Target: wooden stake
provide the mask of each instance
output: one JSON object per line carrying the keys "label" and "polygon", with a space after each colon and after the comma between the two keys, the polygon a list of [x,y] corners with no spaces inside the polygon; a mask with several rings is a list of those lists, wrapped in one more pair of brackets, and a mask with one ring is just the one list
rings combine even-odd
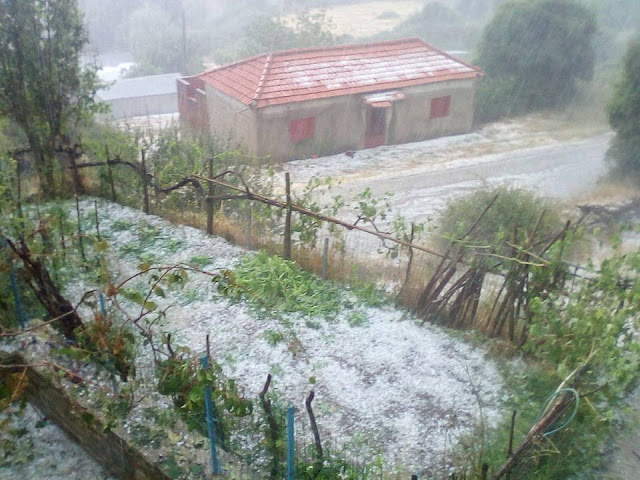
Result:
{"label": "wooden stake", "polygon": [[[17,210],[21,220],[23,216],[22,207],[22,197],[21,178],[20,159],[16,157],[16,164],[17,186]],[[24,227],[22,229],[24,232]]]}
{"label": "wooden stake", "polygon": [[[208,235],[213,235],[213,221],[214,215],[213,196],[215,191],[213,182],[208,181],[208,195],[206,199],[207,219],[207,223],[206,230]],[[208,158],[208,171],[209,177],[213,177],[213,158]]]}
{"label": "wooden stake", "polygon": [[272,378],[271,374],[268,374],[265,384],[259,395],[260,400],[267,419],[267,448],[271,456],[270,474],[270,478],[274,479],[278,478],[278,474],[280,459],[279,449],[280,429],[276,420],[272,412],[272,405],[270,400],[266,397]]}
{"label": "wooden stake", "polygon": [[81,220],[78,195],[75,195],[76,210],[77,216],[77,227],[79,247],[81,255],[83,262],[86,262],[86,259],[84,251],[83,242],[83,237],[81,224]]}
{"label": "wooden stake", "polygon": [[101,238],[99,224],[99,215],[98,211],[97,200],[94,200],[95,220],[96,229],[97,237],[98,241],[101,241]]}
{"label": "wooden stake", "polygon": [[150,205],[148,189],[148,180],[145,159],[146,154],[145,150],[141,150],[141,159],[142,175],[143,197],[143,211],[146,215],[150,213]]}
{"label": "wooden stake", "polygon": [[[510,430],[509,438],[507,455],[507,459],[510,458],[513,453],[513,443],[515,427],[516,410],[514,410],[512,414]],[[506,474],[506,479],[509,480],[510,478],[510,472],[509,470]]]}
{"label": "wooden stake", "polygon": [[318,465],[322,466],[323,455],[323,451],[320,437],[318,428],[313,410],[311,405],[315,395],[314,391],[312,390],[307,398],[305,402],[305,406],[309,416],[311,427],[313,433],[316,451],[316,461]]}
{"label": "wooden stake", "polygon": [[111,194],[111,198],[112,202],[117,202],[117,199],[115,187],[113,175],[111,164],[109,163],[110,157],[108,146],[105,146],[105,152],[106,154],[108,179],[110,187]]}
{"label": "wooden stake", "polygon": [[292,207],[291,194],[290,175],[287,171],[285,174],[286,202],[285,230],[284,233],[284,259],[291,259],[291,225]]}
{"label": "wooden stake", "polygon": [[73,151],[69,153],[72,165],[73,173],[74,192],[76,195],[80,194],[84,194],[83,188],[79,174],[79,171],[77,166],[76,157],[76,148],[74,147]]}
{"label": "wooden stake", "polygon": [[509,458],[495,476],[493,480],[498,480],[511,471],[520,460],[535,438],[539,435],[543,434],[547,429],[557,418],[564,410],[569,403],[569,401],[566,395],[563,395],[554,402],[553,407],[549,410],[543,416],[531,429],[521,444]]}
{"label": "wooden stake", "polygon": [[322,262],[322,277],[323,279],[327,279],[328,275],[328,260],[329,242],[329,238],[325,238],[324,241],[323,253]]}
{"label": "wooden stake", "polygon": [[252,241],[252,202],[249,202],[248,216],[247,223],[247,249],[251,250],[253,248]]}

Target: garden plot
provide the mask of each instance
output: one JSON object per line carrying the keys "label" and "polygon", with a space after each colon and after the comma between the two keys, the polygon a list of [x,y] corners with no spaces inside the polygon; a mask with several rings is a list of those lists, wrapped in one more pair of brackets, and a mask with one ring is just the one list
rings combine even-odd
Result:
{"label": "garden plot", "polygon": [[[209,276],[192,272],[183,287],[166,289],[163,297],[152,296],[160,311],[166,311],[166,318],[154,325],[155,330],[171,333],[175,343],[201,353],[205,349],[205,335],[210,334],[212,355],[228,377],[235,379],[247,397],[256,398],[270,372],[282,406],[291,403],[303,413],[303,401],[312,388],[316,393],[315,409],[322,438],[351,458],[370,460],[379,456],[389,468],[418,471],[446,464],[446,457],[462,434],[469,433],[482,421],[484,425],[494,425],[499,416],[502,381],[496,367],[480,349],[474,348],[434,326],[420,324],[406,312],[379,301],[360,300],[354,293],[332,286],[332,296],[326,300],[334,306],[331,314],[313,315],[313,311],[299,312],[275,311],[223,295]],[[111,272],[117,282],[124,280],[150,264],[168,266],[184,263],[212,273],[234,268],[248,252],[193,228],[173,225],[161,219],[106,201],[98,201],[101,234],[111,244],[108,255]],[[67,295],[75,301],[93,285],[78,277],[67,286]],[[149,290],[149,278],[140,275],[129,283],[141,293]],[[86,218],[91,217],[95,201],[86,199],[79,204]]]}

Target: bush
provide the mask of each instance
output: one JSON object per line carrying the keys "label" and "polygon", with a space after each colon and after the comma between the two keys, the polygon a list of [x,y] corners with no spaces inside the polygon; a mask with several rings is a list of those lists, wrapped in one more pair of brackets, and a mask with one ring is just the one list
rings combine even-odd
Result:
{"label": "bush", "polygon": [[[527,190],[505,187],[499,187],[490,189],[480,190],[469,195],[451,201],[441,214],[438,233],[447,239],[453,240],[458,238],[469,230],[492,200],[497,196],[496,200],[470,235],[466,238],[465,242],[475,245],[492,245],[501,244],[506,241],[520,245],[524,244],[536,225],[540,216],[544,212],[537,233],[533,239],[534,243],[558,232],[562,225],[557,210],[552,203]],[[513,237],[515,233],[515,243]]]}

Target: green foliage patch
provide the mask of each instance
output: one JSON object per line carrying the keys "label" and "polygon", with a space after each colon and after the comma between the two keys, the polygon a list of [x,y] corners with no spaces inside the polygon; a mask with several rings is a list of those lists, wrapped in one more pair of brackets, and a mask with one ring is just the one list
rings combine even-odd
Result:
{"label": "green foliage patch", "polygon": [[[222,373],[222,369],[217,362],[212,361],[209,368],[204,369],[198,358],[193,357],[187,349],[179,349],[179,352],[158,363],[158,392],[172,397],[175,406],[181,414],[190,430],[195,430],[204,435],[208,434],[205,411],[205,390],[208,386],[211,390],[213,414],[216,419],[216,435],[225,446],[228,442],[230,427],[228,416],[243,417],[251,414],[253,407],[252,402],[241,395],[234,380],[225,378]],[[224,411],[229,415],[221,415]]]}
{"label": "green foliage patch", "polygon": [[637,36],[630,44],[624,57],[621,77],[615,89],[613,97],[608,107],[609,122],[617,134],[608,153],[608,158],[612,161],[613,173],[622,178],[633,178],[637,183],[640,179],[640,36]]}
{"label": "green foliage patch", "polygon": [[543,211],[537,233],[533,239],[534,243],[557,233],[562,226],[557,208],[550,202],[527,190],[508,187],[495,187],[495,188],[479,190],[466,196],[452,200],[440,214],[438,233],[449,240],[455,240],[470,230],[487,206],[496,198],[494,203],[465,241],[471,245],[480,247],[498,244],[507,241],[519,245],[524,244],[534,229]]}
{"label": "green foliage patch", "polygon": [[272,312],[298,312],[310,316],[330,316],[338,313],[343,305],[344,295],[338,287],[328,282],[323,281],[313,274],[306,271],[292,261],[269,255],[262,251],[255,255],[248,255],[242,258],[234,270],[225,270],[213,279],[218,285],[219,291],[228,296],[235,299],[243,298],[257,307]]}
{"label": "green foliage patch", "polygon": [[484,69],[486,75],[478,90],[476,119],[480,121],[492,121],[502,117],[566,105],[576,94],[578,80],[591,80],[595,59],[593,42],[596,31],[595,15],[576,0],[512,0],[502,4],[491,21],[485,28],[480,44],[476,63]]}

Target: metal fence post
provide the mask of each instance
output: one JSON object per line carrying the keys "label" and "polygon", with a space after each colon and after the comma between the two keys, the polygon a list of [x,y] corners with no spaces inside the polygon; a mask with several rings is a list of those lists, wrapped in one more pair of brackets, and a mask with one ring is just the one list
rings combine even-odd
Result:
{"label": "metal fence post", "polygon": [[294,409],[291,405],[287,409],[287,480],[294,480],[295,469],[294,462],[295,449],[294,436]]}
{"label": "metal fence post", "polygon": [[[213,474],[220,474],[221,470],[218,459],[216,450],[215,425],[216,419],[213,418],[212,406],[211,389],[211,385],[205,385],[205,399],[206,421],[209,439]],[[205,370],[209,368],[209,364],[208,355],[201,356],[201,362],[202,366]]]}

